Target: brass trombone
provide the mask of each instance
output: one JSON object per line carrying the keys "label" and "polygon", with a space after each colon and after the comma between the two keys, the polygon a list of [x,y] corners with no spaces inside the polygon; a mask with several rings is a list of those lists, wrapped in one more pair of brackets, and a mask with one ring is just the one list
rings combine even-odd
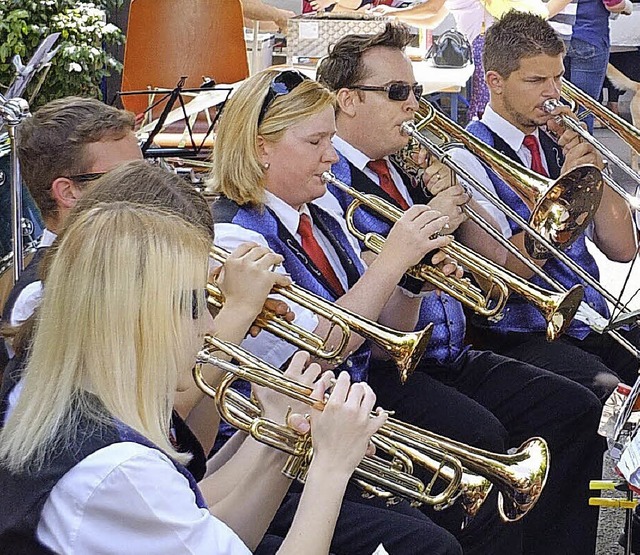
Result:
{"label": "brass trombone", "polygon": [[[508,174],[518,172],[500,171],[496,160],[502,160],[507,167],[520,168],[517,164],[474,137],[470,133],[440,114],[430,114],[435,109],[422,99],[420,105],[422,112],[415,114],[420,123],[420,128],[428,130],[438,137],[448,139],[450,144],[445,147],[440,147],[423,135],[412,122],[403,123],[403,131],[431,152],[439,160],[476,189],[504,214],[522,228],[533,240],[533,244],[542,257],[554,256],[577,275],[583,282],[593,288],[616,307],[621,307],[619,300],[602,286],[599,282],[564,252],[547,234],[539,232],[536,227],[523,218],[494,192],[487,189],[478,179],[456,163],[445,148],[463,146],[467,148],[511,186],[517,186],[507,179]],[[521,253],[514,244],[509,241],[467,206],[465,211],[482,229],[499,242],[534,273],[560,293],[567,293],[567,289],[549,275],[541,268]],[[608,334],[634,356],[640,359],[640,352],[634,345],[618,332],[614,330],[607,330]],[[583,302],[581,307],[585,313],[590,315],[589,325],[600,334],[604,328],[595,322],[602,318]],[[598,206],[602,195],[601,183],[597,183],[596,197]],[[576,169],[593,168],[592,166],[583,166]],[[588,172],[590,179],[596,175]],[[459,143],[451,143],[452,139]]]}
{"label": "brass trombone", "polygon": [[[554,340],[562,334],[569,325],[583,298],[583,288],[577,285],[565,293],[556,293],[540,288],[454,240],[441,250],[474,273],[490,281],[492,285],[486,298],[481,291],[479,296],[482,301],[489,300],[493,290],[500,291],[500,303],[504,306],[510,292],[518,293],[540,311],[547,322],[547,336],[549,340]],[[324,181],[353,196],[354,200],[347,209],[345,216],[349,230],[374,253],[380,253],[384,244],[384,238],[375,232],[364,233],[356,228],[354,222],[354,215],[357,208],[362,205],[377,213],[393,224],[403,216],[403,210],[374,195],[363,193],[339,180],[328,171],[322,175]],[[445,291],[480,314],[488,312],[484,305],[475,303],[478,297],[475,286],[467,292],[467,281],[462,281],[444,275],[437,269],[427,264],[420,264],[409,270],[411,276],[428,282]]]}
{"label": "brass trombone", "polygon": [[[503,521],[516,521],[523,517],[535,504],[545,484],[549,466],[549,451],[545,440],[537,437],[529,439],[514,453],[507,455],[492,453],[451,440],[389,417],[371,440],[393,460],[387,461],[378,457],[366,457],[354,473],[354,479],[364,487],[365,492],[391,499],[397,496],[409,499],[415,504],[428,504],[443,509],[459,499],[468,515],[474,516],[488,495],[492,483],[499,489],[499,512]],[[217,389],[205,383],[198,365],[194,369],[194,378],[205,393],[214,397],[221,415],[233,425],[250,434],[256,439],[291,454],[283,472],[293,477],[303,478],[311,456],[309,437],[300,435],[288,428],[262,419],[258,407],[229,388],[236,379],[243,379],[271,389],[322,411],[324,403],[311,397],[312,389],[286,377],[276,369],[239,347],[211,336],[205,336],[205,345],[198,355],[198,361],[213,364],[228,372]],[[433,473],[431,481],[426,484],[412,475],[414,463]],[[431,488],[438,478],[448,483],[441,494],[431,494]],[[238,361],[238,365],[227,362],[215,356],[214,352],[220,352]]]}
{"label": "brass trombone", "polygon": [[[565,79],[562,81],[562,97],[569,101],[574,112],[580,107],[586,108],[585,114],[591,113],[597,118],[609,129],[615,133],[634,150],[640,153],[640,130],[609,110],[586,93]],[[563,125],[574,131],[584,140],[593,146],[604,156],[634,180],[636,184],[640,184],[640,174],[634,170],[600,141],[580,126],[579,122],[563,115],[560,119]],[[612,189],[626,201],[633,210],[640,209],[640,199],[629,193],[608,175],[604,174],[604,180]],[[549,113],[561,104],[556,99],[548,99],[542,107]]]}
{"label": "brass trombone", "polygon": [[[403,383],[414,370],[426,348],[432,333],[432,324],[417,332],[401,332],[372,321],[308,291],[292,283],[289,287],[274,287],[273,292],[313,312],[320,317],[327,319],[332,325],[324,338],[290,322],[272,312],[263,311],[256,320],[258,326],[304,350],[319,358],[331,360],[337,364],[341,363],[345,355],[344,350],[348,343],[352,331],[372,341],[385,350],[397,366]],[[224,295],[216,283],[207,283],[208,304],[221,309],[224,302]],[[229,253],[220,247],[213,246],[209,257],[223,265]],[[329,339],[335,329],[340,329],[340,338],[335,346],[330,346]]]}
{"label": "brass trombone", "polygon": [[[480,159],[513,189],[528,207],[531,213],[528,226],[553,244],[556,249],[564,249],[577,239],[589,224],[599,205],[602,197],[602,174],[598,168],[587,165],[576,168],[554,181],[518,164],[472,135],[454,122],[441,114],[426,100],[421,99],[416,116],[416,131],[428,129],[446,142],[455,140]],[[532,257],[542,259],[550,256],[549,250],[528,233],[525,238],[525,248]]]}

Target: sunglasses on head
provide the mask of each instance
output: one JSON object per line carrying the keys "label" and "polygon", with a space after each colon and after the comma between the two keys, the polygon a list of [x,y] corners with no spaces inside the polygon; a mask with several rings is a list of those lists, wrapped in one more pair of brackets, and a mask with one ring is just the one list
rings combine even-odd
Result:
{"label": "sunglasses on head", "polygon": [[412,91],[416,99],[419,99],[423,93],[423,85],[419,84],[399,83],[392,83],[384,86],[358,85],[350,87],[351,89],[367,91],[371,91],[386,92],[390,100],[397,101],[403,101],[407,100],[411,91]]}
{"label": "sunglasses on head", "polygon": [[296,70],[285,70],[276,75],[271,82],[269,88],[262,104],[258,120],[258,126],[262,122],[267,111],[274,100],[279,97],[290,93],[308,77]]}

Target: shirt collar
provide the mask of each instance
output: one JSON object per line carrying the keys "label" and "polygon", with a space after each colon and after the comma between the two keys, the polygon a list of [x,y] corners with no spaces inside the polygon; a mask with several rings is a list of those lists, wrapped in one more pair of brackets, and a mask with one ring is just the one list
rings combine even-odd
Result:
{"label": "shirt collar", "polygon": [[311,219],[311,215],[307,204],[304,204],[299,211],[295,209],[278,197],[265,189],[265,205],[271,209],[275,213],[277,217],[291,235],[296,236],[298,233],[299,222],[301,214],[307,214]]}
{"label": "shirt collar", "polygon": [[[494,111],[490,105],[487,105],[480,121],[498,135],[516,153],[522,148],[525,134],[511,123]],[[536,128],[532,134],[539,140],[538,128]]]}
{"label": "shirt collar", "polygon": [[42,247],[47,247],[51,246],[57,237],[57,235],[51,231],[45,228],[42,235],[40,239],[39,246]]}
{"label": "shirt collar", "polygon": [[335,148],[356,168],[361,171],[364,171],[368,164],[372,159],[343,139],[337,135],[333,135],[332,142]]}

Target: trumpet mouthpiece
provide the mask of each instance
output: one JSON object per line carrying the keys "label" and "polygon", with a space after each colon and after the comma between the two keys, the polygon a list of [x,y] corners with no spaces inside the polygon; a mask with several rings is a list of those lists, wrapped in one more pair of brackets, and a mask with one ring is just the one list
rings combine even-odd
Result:
{"label": "trumpet mouthpiece", "polygon": [[406,135],[411,137],[412,136],[416,133],[416,127],[413,121],[405,121],[400,126],[402,133]]}
{"label": "trumpet mouthpiece", "polygon": [[559,100],[555,99],[547,99],[543,104],[543,108],[545,112],[550,113],[560,106],[561,106],[561,102]]}

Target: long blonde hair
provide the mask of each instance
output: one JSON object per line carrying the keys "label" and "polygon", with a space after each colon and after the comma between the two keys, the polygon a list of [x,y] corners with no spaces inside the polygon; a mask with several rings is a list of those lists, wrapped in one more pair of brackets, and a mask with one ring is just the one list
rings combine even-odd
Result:
{"label": "long blonde hair", "polygon": [[278,142],[287,129],[335,104],[335,97],[329,90],[315,81],[308,79],[302,82],[289,93],[275,98],[269,106],[259,126],[258,122],[263,102],[269,90],[272,81],[279,72],[278,70],[266,70],[247,79],[234,93],[231,99],[226,103],[218,128],[215,147],[212,156],[212,169],[207,185],[209,191],[222,194],[241,205],[249,204],[256,206],[262,205],[265,182],[265,169],[261,163],[258,148],[258,136],[262,136],[267,142]]}
{"label": "long blonde hair", "polygon": [[[206,284],[209,238],[206,233],[176,216],[156,209],[124,202],[96,205],[80,215],[67,229],[51,264],[29,360],[23,375],[23,390],[0,436],[0,463],[15,472],[39,469],[48,453],[72,444],[79,419],[83,417],[102,423],[117,419],[139,432],[177,460],[189,460],[174,449],[169,440],[169,422],[179,373],[189,364],[198,340],[192,313],[192,293]],[[88,401],[87,391],[98,398],[101,410]]]}

